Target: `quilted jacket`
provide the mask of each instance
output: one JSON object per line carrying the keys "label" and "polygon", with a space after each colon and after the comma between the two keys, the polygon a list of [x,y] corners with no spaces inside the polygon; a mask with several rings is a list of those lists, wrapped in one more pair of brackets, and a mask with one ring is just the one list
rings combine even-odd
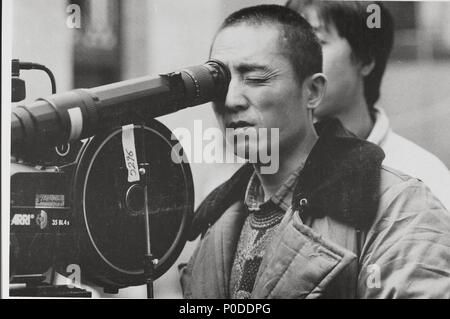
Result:
{"label": "quilted jacket", "polygon": [[[384,155],[380,148],[368,142],[356,138],[344,129],[338,120],[329,120],[317,125],[319,139],[311,152],[299,177],[290,208],[279,225],[273,239],[267,248],[255,281],[252,297],[257,298],[450,298],[450,214],[422,182],[381,165]],[[229,298],[229,280],[235,251],[241,229],[247,214],[242,207],[245,188],[253,171],[253,166],[245,165],[229,180],[212,192],[200,206],[195,215],[190,234],[191,241],[201,234],[201,239],[189,262],[181,271],[181,281],[184,297],[189,298]]]}

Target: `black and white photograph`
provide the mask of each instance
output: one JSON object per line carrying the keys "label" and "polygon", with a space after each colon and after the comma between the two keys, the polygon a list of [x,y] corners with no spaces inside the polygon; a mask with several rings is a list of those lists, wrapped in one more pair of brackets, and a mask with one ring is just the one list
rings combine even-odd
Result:
{"label": "black and white photograph", "polygon": [[[198,0],[2,0],[2,140],[1,299],[178,299],[173,311],[180,316],[216,317],[248,314],[263,317],[271,313],[271,302],[262,299],[450,299],[450,1]],[[214,304],[200,302],[207,299],[231,300]]]}

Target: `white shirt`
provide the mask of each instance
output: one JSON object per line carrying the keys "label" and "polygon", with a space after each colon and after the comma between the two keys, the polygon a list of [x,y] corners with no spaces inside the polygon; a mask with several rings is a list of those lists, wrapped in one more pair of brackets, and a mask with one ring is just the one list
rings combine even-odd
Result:
{"label": "white shirt", "polygon": [[390,126],[389,120],[383,109],[376,107],[376,120],[373,128],[367,139],[369,141],[381,147],[385,153],[385,157],[383,165],[397,170],[420,180],[428,186],[433,194],[441,201],[448,210],[450,210],[450,171],[437,157],[419,146],[393,132]]}

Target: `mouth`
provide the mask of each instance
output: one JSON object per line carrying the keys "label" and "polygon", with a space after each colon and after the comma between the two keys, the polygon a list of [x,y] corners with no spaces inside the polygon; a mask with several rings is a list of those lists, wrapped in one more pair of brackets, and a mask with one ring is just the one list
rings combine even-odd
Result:
{"label": "mouth", "polygon": [[235,130],[238,129],[243,129],[251,127],[255,126],[254,125],[246,121],[240,120],[238,121],[233,121],[227,124],[226,126],[227,128],[231,128]]}

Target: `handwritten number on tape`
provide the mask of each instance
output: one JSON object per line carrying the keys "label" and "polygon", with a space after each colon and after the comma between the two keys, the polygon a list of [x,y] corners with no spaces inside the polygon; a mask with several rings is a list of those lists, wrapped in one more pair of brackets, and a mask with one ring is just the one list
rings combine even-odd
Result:
{"label": "handwritten number on tape", "polygon": [[122,127],[122,142],[125,164],[128,171],[128,182],[135,182],[140,180],[139,171],[135,146],[134,129],[134,125],[130,124]]}

